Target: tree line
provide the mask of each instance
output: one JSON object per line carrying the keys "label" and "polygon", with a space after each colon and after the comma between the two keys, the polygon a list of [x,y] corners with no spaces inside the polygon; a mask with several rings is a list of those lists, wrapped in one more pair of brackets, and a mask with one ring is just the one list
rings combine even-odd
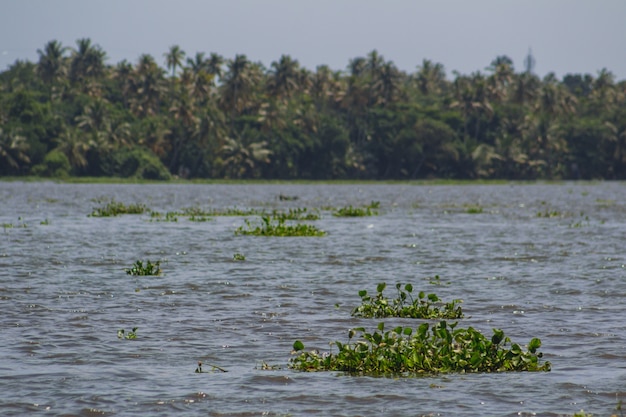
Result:
{"label": "tree line", "polygon": [[626,81],[619,81],[605,68],[595,74],[566,74],[561,80],[551,73],[542,78],[533,73],[534,60],[530,52],[522,70],[516,71],[512,59],[499,55],[481,72],[447,75],[443,65],[426,59],[410,73],[401,70],[373,49],[367,56],[352,58],[342,72],[321,64],[313,72],[286,54],[266,67],[240,54],[229,60],[215,53],[189,56],[177,45],[164,52],[161,66],[153,56],[144,53],[134,64],[125,60],[113,65],[106,64],[106,51],[86,37],[70,48],[53,39],[38,51],[38,62],[18,60],[0,74],[0,176],[109,176],[153,179],[186,178],[342,179],[421,179],[425,178],[490,179],[626,179]]}

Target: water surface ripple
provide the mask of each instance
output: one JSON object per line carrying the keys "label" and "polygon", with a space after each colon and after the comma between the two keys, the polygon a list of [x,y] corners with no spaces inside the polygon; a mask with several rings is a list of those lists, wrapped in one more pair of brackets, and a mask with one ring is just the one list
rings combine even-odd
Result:
{"label": "water surface ripple", "polygon": [[[358,415],[545,416],[571,415],[581,409],[606,416],[626,394],[626,333],[624,302],[626,295],[626,191],[624,183],[582,183],[438,186],[402,184],[112,185],[0,182],[0,415],[246,416],[271,415],[354,416]],[[525,344],[533,337],[540,337],[545,358],[553,363],[553,372],[449,375],[414,378],[355,377],[336,373],[299,373],[286,368],[294,340],[301,339],[307,347],[327,350],[330,341],[347,339],[347,329],[361,325],[374,329],[377,321],[350,318],[361,288],[373,291],[381,281],[407,283],[445,299],[463,298],[464,324],[490,334],[493,327],[501,328],[513,341]],[[243,217],[214,217],[208,222],[193,222],[181,216],[177,222],[154,222],[148,214],[104,218],[88,217],[93,209],[112,199],[126,203],[141,203],[161,213],[192,207],[207,209],[234,208],[268,210],[301,207],[320,210],[322,218],[314,223],[329,233],[323,238],[267,238],[235,235],[236,228],[244,224]],[[330,208],[362,205],[380,200],[380,216],[359,218],[334,218]],[[164,273],[161,277],[132,277],[123,272],[137,260],[161,260]],[[119,340],[116,330],[138,328],[136,340]],[[229,372],[193,373],[199,359],[208,371],[213,364]],[[232,260],[235,252],[246,255],[244,263]],[[405,325],[420,324],[409,320],[387,320]],[[298,200],[282,201],[278,195],[297,196]],[[437,274],[442,285],[430,283]],[[265,363],[280,369],[262,369]]]}

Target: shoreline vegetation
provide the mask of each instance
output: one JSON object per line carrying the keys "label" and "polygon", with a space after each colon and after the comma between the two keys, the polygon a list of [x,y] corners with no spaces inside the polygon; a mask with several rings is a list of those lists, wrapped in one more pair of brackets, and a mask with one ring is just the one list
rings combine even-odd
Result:
{"label": "shoreline vegetation", "polygon": [[481,70],[471,74],[447,73],[443,64],[424,59],[411,72],[401,71],[376,50],[350,60],[340,71],[321,64],[313,70],[302,67],[296,59],[284,54],[268,66],[240,54],[230,59],[215,53],[198,52],[189,55],[175,44],[160,56],[140,55],[135,62],[107,63],[106,51],[86,37],[71,47],[53,39],[39,49],[37,62],[19,60],[0,73],[0,180],[44,178],[74,182],[168,180],[213,181],[217,180],[392,181],[502,180],[507,181],[626,180],[626,80],[618,80],[606,67],[594,74],[567,74],[560,80],[552,73],[541,78],[533,72],[535,59],[530,52],[520,68],[506,55],[497,56]]}

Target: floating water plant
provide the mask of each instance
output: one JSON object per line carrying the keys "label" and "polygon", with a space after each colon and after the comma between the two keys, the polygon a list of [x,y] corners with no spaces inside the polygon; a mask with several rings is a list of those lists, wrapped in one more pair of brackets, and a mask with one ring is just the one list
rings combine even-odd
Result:
{"label": "floating water plant", "polygon": [[125,205],[124,203],[113,200],[104,206],[99,208],[95,208],[89,216],[92,217],[106,217],[117,216],[123,214],[143,214],[147,209],[145,205],[141,204],[135,204]]}
{"label": "floating water plant", "polygon": [[178,220],[178,213],[176,212],[166,212],[164,216],[161,212],[151,211],[150,215],[151,217],[151,221],[164,222],[177,222]]}
{"label": "floating water plant", "polygon": [[125,270],[128,275],[139,276],[155,276],[161,274],[160,261],[153,263],[149,260],[147,260],[145,266],[141,260],[137,260],[132,267]]}
{"label": "floating water plant", "polygon": [[230,208],[225,209],[216,209],[209,212],[206,214],[213,216],[252,216],[257,215],[262,216],[267,215],[267,212],[263,210],[253,209],[246,209]]}
{"label": "floating water plant", "polygon": [[351,205],[340,208],[335,211],[332,215],[339,217],[363,217],[368,216],[379,215],[377,210],[381,204],[378,202],[372,202],[371,204],[364,207],[354,207]]}
{"label": "floating water plant", "polygon": [[233,256],[233,260],[236,261],[245,261],[246,259],[246,258],[243,254],[237,253],[236,252]]}
{"label": "floating water plant", "polygon": [[122,329],[118,330],[117,334],[118,338],[123,339],[136,339],[137,335],[136,334],[138,327],[133,327],[132,330],[126,333],[124,329]]}
{"label": "floating water plant", "polygon": [[299,223],[295,224],[286,224],[284,220],[283,221],[279,220],[275,222],[268,216],[262,216],[262,224],[258,226],[254,226],[247,220],[245,220],[246,228],[242,227],[238,228],[235,233],[244,235],[265,236],[278,236],[282,237],[299,236],[322,236],[327,235],[325,231],[319,229],[312,225]]}
{"label": "floating water plant", "polygon": [[478,214],[483,213],[483,208],[478,206],[476,207],[469,207],[466,209],[466,213],[471,214]]}
{"label": "floating water plant", "polygon": [[228,372],[228,371],[218,366],[214,365],[206,364],[211,367],[211,371],[206,371],[202,369],[202,365],[203,365],[201,361],[199,361],[197,367],[195,371],[195,373],[208,373],[213,371],[218,370],[222,372]]}
{"label": "floating water plant", "polygon": [[[351,329],[348,335],[348,343],[344,344],[338,341],[331,343],[331,352],[320,353],[316,350],[306,351],[303,343],[298,340],[293,344],[293,353],[297,355],[289,360],[289,368],[302,371],[339,371],[357,374],[382,375],[403,374],[430,374],[476,372],[537,371],[550,371],[550,362],[538,363],[543,354],[537,351],[542,342],[537,338],[532,339],[525,350],[519,345],[511,342],[501,329],[493,329],[492,337],[488,338],[473,328],[456,328],[457,323],[448,324],[444,320],[431,328],[427,322],[414,329],[410,327],[397,327],[390,331],[384,331],[384,323],[379,323],[376,331],[369,333],[363,327]],[[338,352],[332,353],[333,346],[338,347]],[[353,340],[358,334],[358,340]]]}
{"label": "floating water plant", "polygon": [[272,211],[272,218],[276,220],[282,221],[291,220],[319,220],[321,216],[317,213],[307,212],[307,208],[297,208],[293,209],[290,209],[286,212]]}
{"label": "floating water plant", "polygon": [[396,284],[398,295],[396,299],[388,299],[382,294],[386,287],[386,283],[382,282],[377,285],[377,294],[373,297],[369,296],[366,290],[362,290],[358,293],[361,298],[361,305],[353,309],[352,316],[373,318],[394,317],[429,319],[454,319],[463,317],[462,309],[459,305],[462,301],[458,299],[453,300],[447,303],[443,303],[437,295],[433,293],[427,295],[422,291],[417,294],[417,298],[413,299],[413,287],[410,283],[403,286],[400,283]]}

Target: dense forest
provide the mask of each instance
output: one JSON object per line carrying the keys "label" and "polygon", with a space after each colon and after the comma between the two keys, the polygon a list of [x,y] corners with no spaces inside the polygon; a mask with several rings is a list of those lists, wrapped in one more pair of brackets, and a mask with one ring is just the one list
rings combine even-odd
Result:
{"label": "dense forest", "polygon": [[497,56],[482,72],[447,75],[442,64],[423,60],[411,74],[400,70],[376,51],[350,60],[345,70],[337,72],[322,64],[313,71],[300,66],[296,59],[284,54],[268,68],[240,54],[229,60],[215,53],[189,56],[178,46],[173,46],[161,56],[162,66],[153,56],[144,54],[134,63],[107,64],[106,51],[89,39],[79,39],[73,49],[53,40],[38,51],[38,62],[17,61],[0,74],[0,176],[108,176],[152,179],[187,178],[346,179],[500,178],[504,179],[626,179],[626,81],[616,81],[612,73],[604,68],[596,74],[569,74],[559,80],[553,73],[541,78],[533,73],[534,60],[530,52],[519,71],[508,56]]}

